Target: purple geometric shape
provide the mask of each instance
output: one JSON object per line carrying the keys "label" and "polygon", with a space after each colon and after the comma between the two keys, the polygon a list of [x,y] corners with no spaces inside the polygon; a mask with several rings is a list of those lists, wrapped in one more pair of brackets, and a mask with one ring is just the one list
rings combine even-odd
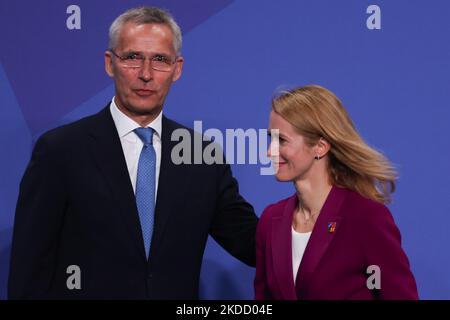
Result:
{"label": "purple geometric shape", "polygon": [[[62,1],[43,0],[39,1],[18,1],[0,1],[0,37],[2,41],[2,47],[0,51],[0,60],[4,68],[32,134],[47,128],[58,119],[112,83],[104,71],[103,57],[108,41],[108,28],[113,19],[128,8],[143,5],[142,1],[133,1],[108,0],[98,1],[79,0],[75,2],[81,9],[81,30],[67,30],[66,19],[70,16],[66,12],[67,7],[75,3],[66,0]],[[175,1],[159,1],[148,3],[154,6],[158,6],[168,9],[179,23],[185,34],[225,7],[233,1],[227,0],[211,0],[207,1],[195,0]]]}

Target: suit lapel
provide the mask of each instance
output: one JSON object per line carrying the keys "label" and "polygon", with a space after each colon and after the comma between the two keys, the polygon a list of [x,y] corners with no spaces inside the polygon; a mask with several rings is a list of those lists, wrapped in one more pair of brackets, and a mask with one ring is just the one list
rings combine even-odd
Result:
{"label": "suit lapel", "polygon": [[108,106],[95,116],[89,131],[90,139],[89,147],[99,169],[102,173],[109,186],[113,196],[112,198],[119,206],[121,215],[130,234],[140,253],[145,260],[146,258],[140,225],[139,217],[136,205],[135,197],[129,175],[119,136],[110,112],[109,106]]}
{"label": "suit lapel", "polygon": [[180,127],[170,120],[163,116],[162,121],[161,154],[161,162],[155,211],[155,224],[150,256],[154,255],[162,239],[170,215],[176,210],[181,210],[183,207],[183,201],[186,201],[186,197],[183,196],[186,185],[190,178],[188,175],[190,171],[186,169],[186,165],[182,164],[178,165],[174,164],[171,158],[171,153],[174,146],[180,142],[171,140],[172,132]]}
{"label": "suit lapel", "polygon": [[282,215],[272,218],[272,230],[271,234],[273,262],[275,275],[280,289],[284,298],[288,300],[296,300],[296,295],[293,276],[292,259],[292,231],[291,233],[293,213],[297,204],[297,196],[295,195],[288,199]]}
{"label": "suit lapel", "polygon": [[309,283],[313,274],[333,239],[334,239],[341,223],[342,218],[340,210],[343,203],[348,193],[346,189],[339,188],[333,186],[325,202],[317,220],[301,261],[296,281],[296,285],[297,297],[300,299],[305,297]]}

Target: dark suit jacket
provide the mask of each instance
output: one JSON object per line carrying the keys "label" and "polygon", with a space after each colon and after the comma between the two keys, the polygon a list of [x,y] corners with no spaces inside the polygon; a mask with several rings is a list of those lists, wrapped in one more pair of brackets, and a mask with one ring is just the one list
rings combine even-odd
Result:
{"label": "dark suit jacket", "polygon": [[[257,228],[257,263],[255,281],[255,299],[417,299],[418,295],[415,280],[410,270],[408,260],[401,246],[400,234],[388,209],[383,205],[363,197],[357,193],[343,188],[333,187],[318,217],[303,256],[297,276],[296,286],[293,281],[291,230],[293,213],[298,202],[296,195],[267,207],[262,215]],[[369,290],[365,282],[372,273],[367,273],[367,268],[370,264],[380,266],[381,278],[381,289]],[[328,228],[330,223],[335,226],[334,232]]]}
{"label": "dark suit jacket", "polygon": [[[171,133],[182,126],[164,117],[162,121],[162,143],[160,175],[155,212],[155,223],[149,262],[146,258],[135,199],[119,137],[108,106],[99,113],[76,122],[47,132],[37,141],[29,164],[21,183],[15,218],[8,290],[9,298],[16,299],[30,298],[135,299],[198,299],[199,276],[204,248],[209,234],[222,246],[240,260],[250,265],[255,263],[255,237],[257,218],[252,207],[239,194],[238,187],[228,164],[175,165],[171,160],[171,150],[179,141],[171,141]],[[81,268],[81,290],[67,290],[66,281],[70,275],[66,271],[71,264]]]}

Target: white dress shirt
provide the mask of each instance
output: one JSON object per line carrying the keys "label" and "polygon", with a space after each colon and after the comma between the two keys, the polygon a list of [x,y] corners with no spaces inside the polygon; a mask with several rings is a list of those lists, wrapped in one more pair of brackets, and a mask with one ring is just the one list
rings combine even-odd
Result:
{"label": "white dress shirt", "polygon": [[293,227],[292,230],[292,256],[294,283],[296,282],[297,275],[300,264],[304,253],[308,242],[311,235],[311,232],[304,233],[300,233],[296,231]]}
{"label": "white dress shirt", "polygon": [[[143,147],[143,143],[141,140],[133,130],[141,126],[122,112],[117,106],[115,102],[115,96],[110,105],[110,111],[119,135],[128,170],[134,193],[136,192],[136,183],[138,164],[140,154]],[[161,145],[162,123],[162,111],[147,127],[151,127],[154,131],[153,138],[153,146],[156,154],[155,191],[155,204],[157,195],[161,158]]]}

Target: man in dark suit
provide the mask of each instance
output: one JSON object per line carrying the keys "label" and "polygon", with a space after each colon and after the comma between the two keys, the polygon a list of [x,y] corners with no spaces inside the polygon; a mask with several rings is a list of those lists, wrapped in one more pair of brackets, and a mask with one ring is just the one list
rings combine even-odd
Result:
{"label": "man in dark suit", "polygon": [[257,218],[252,207],[240,195],[229,166],[225,164],[174,164],[172,149],[178,143],[170,138],[175,130],[189,130],[162,115],[163,103],[172,83],[180,77],[184,58],[180,57],[181,35],[180,29],[168,13],[156,8],[143,7],[129,10],[117,18],[111,26],[109,36],[109,49],[105,54],[105,69],[115,82],[115,96],[109,105],[97,114],[45,133],[37,142],[21,184],[15,219],[8,292],[11,299],[38,298],[93,299],[196,299],[202,258],[208,234],[234,256],[249,265],[255,265],[255,234]]}

